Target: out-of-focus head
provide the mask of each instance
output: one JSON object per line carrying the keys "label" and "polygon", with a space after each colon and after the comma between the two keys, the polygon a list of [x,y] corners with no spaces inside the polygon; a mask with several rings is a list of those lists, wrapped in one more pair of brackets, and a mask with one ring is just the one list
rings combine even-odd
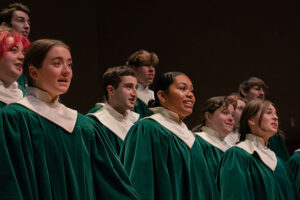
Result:
{"label": "out-of-focus head", "polygon": [[28,81],[28,85],[31,86],[37,87],[49,93],[54,97],[58,96],[65,93],[69,88],[72,77],[72,59],[69,46],[61,41],[57,40],[46,39],[42,39],[33,42],[30,46],[26,52],[24,62],[24,71]]}
{"label": "out-of-focus head", "polygon": [[255,99],[259,99],[264,100],[265,98],[266,92],[268,88],[268,87],[262,79],[255,77],[250,77],[249,79],[242,82],[239,87],[239,90],[241,97],[245,98],[248,102]]}
{"label": "out-of-focus head", "polygon": [[252,133],[253,134],[263,138],[266,141],[277,132],[278,128],[278,119],[277,110],[275,106],[272,102],[268,101],[257,100],[253,100],[246,105],[240,119],[240,127],[241,141],[245,139],[246,134]]}
{"label": "out-of-focus head", "polygon": [[15,31],[14,32],[11,28],[0,26],[0,80],[7,84],[14,82],[19,78],[23,71],[24,51],[29,47],[30,43],[27,38],[24,37]]}
{"label": "out-of-focus head", "polygon": [[229,95],[229,98],[232,98],[236,103],[236,105],[234,113],[234,130],[238,129],[240,124],[241,123],[239,123],[242,112],[245,107],[247,103],[247,100],[242,97],[237,93],[231,93],[233,94]]}
{"label": "out-of-focus head", "polygon": [[107,99],[108,103],[118,111],[123,114],[126,110],[131,109],[129,110],[133,109],[137,98],[137,80],[135,71],[133,69],[126,66],[115,66],[117,67],[112,67],[107,69],[103,76],[104,85],[103,89],[104,89],[105,98]]}
{"label": "out-of-focus head", "polygon": [[192,114],[193,108],[195,102],[195,98],[193,92],[193,85],[190,79],[186,75],[181,72],[167,72],[158,78],[154,88],[155,98],[155,104],[152,106],[161,106],[170,110],[178,114],[180,121],[186,117],[191,114]]}
{"label": "out-of-focus head", "polygon": [[233,116],[235,107],[236,107],[236,103],[233,99],[226,96],[216,96],[218,97],[213,97],[207,100],[202,107],[201,112],[201,118],[200,118],[202,126],[206,126],[214,130],[219,133],[219,136],[224,138],[227,135],[231,132],[232,132],[234,124],[234,120]]}
{"label": "out-of-focus head", "polygon": [[18,32],[25,37],[28,37],[30,33],[30,20],[29,16],[30,10],[26,5],[19,3],[13,3],[8,6],[8,7],[3,9],[0,13],[0,23],[1,25],[10,27],[14,30]]}
{"label": "out-of-focus head", "polygon": [[148,86],[152,84],[155,76],[155,67],[158,65],[159,61],[158,56],[153,52],[149,52],[145,50],[138,50],[129,56],[128,60],[127,60],[126,64],[134,69],[137,75],[138,82],[144,86]]}

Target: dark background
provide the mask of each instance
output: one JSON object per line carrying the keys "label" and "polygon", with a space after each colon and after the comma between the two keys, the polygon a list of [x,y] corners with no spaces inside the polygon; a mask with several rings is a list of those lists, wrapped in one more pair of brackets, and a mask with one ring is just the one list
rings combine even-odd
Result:
{"label": "dark background", "polygon": [[[299,1],[283,1],[279,2],[267,0],[236,0],[232,1],[216,0],[187,0],[183,1],[173,0],[121,0],[117,1],[109,0],[103,1],[89,0],[83,1],[54,0],[50,1],[20,1],[29,6],[31,10],[31,26],[30,41],[43,38],[60,39],[70,45],[74,63],[72,84],[68,93],[62,96],[63,103],[69,107],[76,109],[82,113],[86,113],[97,102],[101,101],[103,96],[101,75],[108,67],[124,64],[128,56],[133,52],[139,49],[144,49],[156,52],[161,60],[156,70],[158,75],[167,71],[183,71],[190,77],[194,84],[195,94],[197,100],[193,114],[185,120],[190,128],[198,123],[199,109],[205,100],[213,96],[226,95],[237,90],[240,82],[252,76],[256,76],[263,79],[270,88],[266,97],[278,106],[280,113],[280,126],[286,133],[288,147],[291,153],[296,147],[300,148],[300,137],[299,82],[300,50],[300,5]],[[15,1],[1,0],[0,7],[2,8]]]}

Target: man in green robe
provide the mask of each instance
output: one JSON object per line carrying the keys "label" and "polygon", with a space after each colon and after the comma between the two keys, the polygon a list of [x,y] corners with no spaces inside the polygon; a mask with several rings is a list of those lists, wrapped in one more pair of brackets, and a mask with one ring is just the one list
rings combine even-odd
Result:
{"label": "man in green robe", "polygon": [[136,112],[140,115],[140,119],[151,115],[152,113],[148,108],[148,104],[150,100],[154,100],[154,93],[153,91],[149,89],[149,87],[153,82],[155,75],[155,68],[158,64],[159,60],[157,55],[153,52],[149,52],[145,50],[138,50],[129,56],[129,57],[126,64],[134,69],[137,75],[138,85],[138,91],[137,89],[138,97],[134,110]]}
{"label": "man in green robe", "polygon": [[116,67],[112,67],[107,69],[103,76],[104,87],[103,87],[105,96],[107,103],[101,104],[101,108],[93,109],[94,112],[88,114],[91,118],[95,120],[104,131],[104,132],[109,139],[117,153],[119,155],[122,145],[127,133],[132,125],[138,120],[140,114],[131,111],[134,107],[137,96],[136,87],[137,89],[137,81],[135,72],[130,68],[126,66],[120,66]]}
{"label": "man in green robe", "polygon": [[76,199],[81,200],[86,199],[90,200],[97,199],[139,199],[139,198],[132,187],[127,175],[120,162],[108,139],[99,126],[93,120],[70,109],[59,103],[58,98],[53,102],[48,100],[52,98],[45,92],[36,88],[28,88],[27,96],[16,104],[10,104],[0,111],[0,193],[1,199],[28,199],[32,200],[47,199]]}

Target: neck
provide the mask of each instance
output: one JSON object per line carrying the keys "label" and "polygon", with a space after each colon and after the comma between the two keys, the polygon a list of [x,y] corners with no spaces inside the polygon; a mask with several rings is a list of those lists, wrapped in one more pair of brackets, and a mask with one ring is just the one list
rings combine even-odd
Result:
{"label": "neck", "polygon": [[110,102],[107,103],[111,106],[111,107],[122,115],[124,116],[126,113],[126,111],[129,110],[123,107],[119,106],[118,106]]}

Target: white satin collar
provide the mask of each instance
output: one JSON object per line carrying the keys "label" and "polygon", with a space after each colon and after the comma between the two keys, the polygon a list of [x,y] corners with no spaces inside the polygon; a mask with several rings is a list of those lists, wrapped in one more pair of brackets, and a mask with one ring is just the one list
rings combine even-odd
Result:
{"label": "white satin collar", "polygon": [[148,102],[153,99],[154,99],[154,93],[153,91],[148,88],[150,87],[144,87],[142,84],[138,83],[137,94],[138,94],[138,98],[143,101],[147,106],[148,104]]}
{"label": "white satin collar", "polygon": [[212,129],[208,127],[204,126],[203,128],[202,126],[202,132],[195,132],[194,134],[198,135],[199,136],[212,145],[216,147],[222,151],[224,152],[233,145],[228,144],[225,140],[221,140],[219,136],[218,132],[217,132]]}
{"label": "white satin collar", "polygon": [[124,116],[121,114],[108,104],[107,103],[103,103],[100,105],[104,106],[96,112],[94,113],[90,113],[87,115],[92,115],[96,117],[100,122],[114,133],[121,139],[124,141],[125,137],[126,137],[127,133],[131,127],[139,118],[139,114],[129,110],[128,109]]}
{"label": "white satin collar", "polygon": [[257,136],[252,134],[246,134],[246,139],[238,144],[236,146],[243,149],[250,154],[254,154],[254,150],[259,156],[262,162],[274,172],[277,164],[277,158],[274,152],[267,147],[263,138]]}
{"label": "white satin collar", "polygon": [[27,87],[27,93],[25,97],[21,100],[15,103],[22,105],[27,108],[47,119],[67,131],[67,132],[72,133],[76,124],[77,118],[77,111],[69,108],[60,103],[59,104],[58,98],[53,102],[50,95],[46,92],[34,87]]}
{"label": "white satin collar", "polygon": [[238,131],[239,130],[236,130],[232,132],[227,135],[224,140],[229,144],[232,146],[236,145],[240,140],[240,135]]}
{"label": "white satin collar", "polygon": [[0,101],[6,103],[4,104],[8,104],[21,100],[23,97],[23,93],[18,87],[18,83],[16,82],[14,82],[7,86],[0,80]]}
{"label": "white satin collar", "polygon": [[193,145],[195,140],[195,136],[193,134],[182,121],[179,121],[179,117],[178,114],[167,109],[162,107],[154,107],[156,108],[151,108],[151,110],[154,114],[148,117],[147,117],[143,119],[149,118],[154,120],[169,130],[182,140],[182,141],[186,143],[189,148],[192,148]]}

